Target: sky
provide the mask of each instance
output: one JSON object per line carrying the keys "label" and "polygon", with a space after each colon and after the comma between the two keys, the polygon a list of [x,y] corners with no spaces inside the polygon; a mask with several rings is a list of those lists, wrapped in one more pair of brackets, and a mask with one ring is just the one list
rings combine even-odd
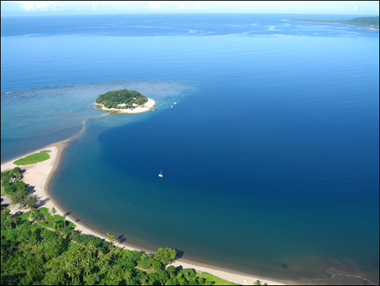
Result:
{"label": "sky", "polygon": [[347,14],[369,16],[379,16],[379,1],[274,1],[1,1],[1,16],[11,16],[70,15],[93,14],[119,14],[142,13],[251,13],[318,14]]}

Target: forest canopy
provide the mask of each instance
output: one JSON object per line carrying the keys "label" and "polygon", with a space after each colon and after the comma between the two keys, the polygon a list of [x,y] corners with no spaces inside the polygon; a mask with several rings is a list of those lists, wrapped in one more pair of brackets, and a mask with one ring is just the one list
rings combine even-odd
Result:
{"label": "forest canopy", "polygon": [[[74,229],[75,225],[61,216],[53,214],[53,208],[50,212],[47,208],[34,209],[23,214],[10,214],[9,209],[5,208],[1,212],[1,285],[237,285],[205,272],[198,272],[193,269],[185,269],[181,266],[167,265],[175,259],[177,253],[175,249],[165,248],[159,248],[156,254],[147,253],[142,251],[132,251],[120,248],[113,244],[119,240],[110,233],[106,233],[108,241],[91,235],[81,234]],[[8,176],[14,176],[13,172]]]}
{"label": "forest canopy", "polygon": [[126,109],[128,108],[133,109],[137,106],[145,104],[149,99],[138,91],[123,89],[124,90],[117,90],[109,91],[103,94],[100,94],[96,100],[96,103],[105,105],[103,107],[109,108]]}

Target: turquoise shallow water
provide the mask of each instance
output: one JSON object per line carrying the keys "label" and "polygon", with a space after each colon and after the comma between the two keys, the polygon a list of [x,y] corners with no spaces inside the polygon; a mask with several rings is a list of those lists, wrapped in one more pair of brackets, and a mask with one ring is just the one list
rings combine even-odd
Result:
{"label": "turquoise shallow water", "polygon": [[[348,26],[307,24],[282,22],[286,15],[261,15],[187,16],[180,21],[174,16],[135,16],[126,17],[62,17],[53,28],[45,17],[16,22],[12,19],[2,19],[2,161],[69,137],[84,128],[82,134],[67,148],[52,188],[53,193],[67,208],[81,219],[132,243],[152,249],[169,246],[183,251],[185,258],[277,278],[334,283],[355,283],[360,280],[336,280],[324,271],[331,266],[378,282],[379,234],[379,151],[379,83],[378,32]],[[90,106],[98,94],[116,87],[136,88],[157,101],[158,111],[133,115],[106,115]],[[13,30],[4,28],[4,24],[13,24]],[[165,178],[156,176],[162,169]]]}

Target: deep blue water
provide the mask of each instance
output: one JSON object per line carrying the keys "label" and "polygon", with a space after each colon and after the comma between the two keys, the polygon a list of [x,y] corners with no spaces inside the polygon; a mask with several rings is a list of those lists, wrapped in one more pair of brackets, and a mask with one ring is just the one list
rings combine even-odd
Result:
{"label": "deep blue water", "polygon": [[[2,114],[1,148],[2,162],[53,142],[67,138],[85,126],[85,132],[67,148],[53,186],[53,193],[71,211],[84,220],[129,242],[152,249],[168,246],[182,250],[186,258],[277,278],[337,282],[324,272],[330,266],[367,277],[378,283],[379,233],[379,31],[346,26],[285,22],[281,19],[309,17],[306,15],[225,15],[142,15],[2,18],[1,64]],[[148,80],[122,83],[138,88],[157,101],[158,111],[135,115],[109,115],[90,108],[98,93],[121,84],[99,81]],[[320,18],[345,18],[341,15],[321,15]],[[162,169],[165,178],[156,176]],[[36,91],[23,89],[42,87]]]}

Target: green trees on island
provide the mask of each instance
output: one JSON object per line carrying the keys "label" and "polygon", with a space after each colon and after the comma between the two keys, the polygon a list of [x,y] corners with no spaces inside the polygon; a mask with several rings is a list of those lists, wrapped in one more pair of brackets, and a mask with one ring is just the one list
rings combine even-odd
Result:
{"label": "green trees on island", "polygon": [[78,234],[74,229],[75,225],[58,215],[52,215],[47,208],[42,208],[20,215],[10,215],[9,210],[4,208],[1,213],[1,285],[29,285],[33,284],[38,285],[44,284],[51,285],[211,285],[215,284],[230,285],[235,284],[206,273],[199,273],[192,269],[185,269],[181,267],[167,266],[176,256],[176,250],[168,248],[159,248],[155,255],[144,252],[126,250],[112,245],[116,238],[110,233],[106,234],[112,243],[91,235]]}
{"label": "green trees on island", "polygon": [[115,90],[107,92],[104,94],[100,94],[96,100],[96,103],[105,105],[103,107],[110,108],[125,109],[129,108],[133,109],[135,106],[145,104],[148,100],[148,98],[137,91],[124,89],[122,90]]}

